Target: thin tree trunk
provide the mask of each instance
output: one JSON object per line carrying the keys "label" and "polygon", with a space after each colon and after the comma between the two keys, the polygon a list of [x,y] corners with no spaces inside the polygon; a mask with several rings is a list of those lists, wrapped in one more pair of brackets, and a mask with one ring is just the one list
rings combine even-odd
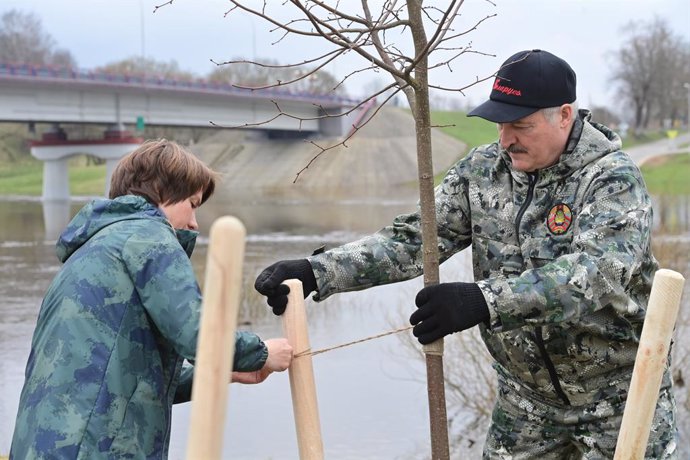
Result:
{"label": "thin tree trunk", "polygon": [[[434,180],[432,154],[428,81],[428,62],[426,50],[427,41],[422,24],[421,0],[412,0],[407,3],[415,49],[415,56],[419,61],[416,67],[413,87],[415,91],[414,113],[417,147],[417,157],[422,229],[423,265],[425,286],[439,284],[439,257],[434,194]],[[426,361],[430,424],[432,459],[441,459],[445,460],[450,458],[448,436],[446,404],[443,368],[443,338],[424,347]]]}

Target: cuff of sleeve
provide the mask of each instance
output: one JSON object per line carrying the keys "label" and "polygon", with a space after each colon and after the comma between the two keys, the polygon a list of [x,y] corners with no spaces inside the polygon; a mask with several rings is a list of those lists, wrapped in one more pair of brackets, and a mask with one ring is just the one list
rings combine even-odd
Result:
{"label": "cuff of sleeve", "polygon": [[319,254],[313,255],[306,258],[311,266],[313,274],[315,279],[316,285],[312,299],[315,301],[321,301],[330,296],[330,293],[326,293],[325,295],[321,295],[324,282],[323,273],[323,264],[318,261],[323,258],[322,253]]}
{"label": "cuff of sleeve", "polygon": [[260,356],[259,363],[260,361],[261,365],[260,369],[264,367],[266,362],[268,359],[269,354],[267,346],[263,340],[260,341],[262,349]]}
{"label": "cuff of sleeve", "polygon": [[476,283],[483,295],[488,308],[490,317],[488,330],[499,332],[502,328],[502,323],[499,312],[498,303],[498,295],[495,293],[491,283],[485,279]]}

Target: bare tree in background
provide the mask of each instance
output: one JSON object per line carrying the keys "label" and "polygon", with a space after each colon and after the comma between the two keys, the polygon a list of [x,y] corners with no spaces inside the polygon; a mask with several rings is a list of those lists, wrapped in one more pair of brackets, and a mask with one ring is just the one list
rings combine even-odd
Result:
{"label": "bare tree in background", "polygon": [[686,90],[682,85],[690,80],[690,44],[673,33],[665,21],[656,18],[647,23],[632,22],[623,29],[629,32],[630,38],[614,55],[614,69],[612,80],[618,83],[620,96],[633,107],[633,124],[636,134],[648,128],[653,120],[661,125],[664,120],[677,121],[687,113],[685,98]]}
{"label": "bare tree in background", "polygon": [[[461,56],[470,53],[484,54],[473,49],[470,42],[463,42],[468,34],[492,15],[488,15],[469,24],[460,25],[460,10],[464,0],[449,1],[440,6],[431,3],[425,6],[421,0],[402,2],[391,0],[378,3],[374,12],[373,2],[362,0],[357,11],[354,2],[329,2],[317,0],[291,0],[284,2],[258,2],[231,0],[232,7],[225,15],[249,14],[268,22],[278,35],[277,43],[294,36],[324,40],[332,46],[330,50],[294,64],[280,65],[253,62],[254,65],[274,70],[301,69],[286,80],[273,79],[265,88],[287,87],[307,81],[335,60],[349,53],[355,53],[362,58],[363,65],[351,71],[342,81],[334,86],[334,90],[351,78],[364,72],[373,71],[386,73],[392,81],[377,92],[364,97],[360,105],[379,97],[383,99],[383,105],[401,92],[405,95],[415,122],[422,231],[424,282],[426,286],[439,283],[437,233],[432,160],[429,88],[461,91],[483,80],[476,78],[464,87],[442,88],[431,82],[429,72],[441,68],[451,70]],[[426,357],[431,429],[431,449],[433,459],[449,459],[449,449],[442,355],[443,351],[443,339],[424,347]],[[358,126],[354,126],[351,135],[378,113],[377,107]],[[313,142],[320,150],[314,159],[336,146],[320,146]],[[245,64],[249,61],[227,61],[228,65]],[[288,115],[276,104],[280,115]],[[335,145],[345,145],[348,137]]]}
{"label": "bare tree in background", "polygon": [[179,80],[186,80],[190,81],[197,78],[192,72],[183,70],[176,61],[172,60],[167,62],[139,56],[133,56],[128,58],[112,62],[96,68],[95,71],[120,75],[126,75],[147,76]]}
{"label": "bare tree in background", "polygon": [[69,51],[56,48],[54,39],[44,30],[40,19],[34,13],[26,13],[16,10],[10,10],[0,17],[0,62],[15,64],[50,65],[68,67],[76,67],[76,62]]}

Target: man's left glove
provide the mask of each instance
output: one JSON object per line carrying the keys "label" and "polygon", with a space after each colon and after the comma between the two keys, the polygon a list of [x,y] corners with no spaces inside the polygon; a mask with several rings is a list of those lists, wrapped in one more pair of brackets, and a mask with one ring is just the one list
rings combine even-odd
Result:
{"label": "man's left glove", "polygon": [[255,289],[261,294],[267,296],[267,302],[272,309],[275,315],[282,315],[286,309],[287,303],[287,295],[290,291],[289,287],[282,282],[289,279],[299,279],[302,283],[304,298],[308,296],[310,292],[316,290],[316,280],[311,265],[307,259],[298,259],[296,260],[285,260],[277,262],[268,267],[261,272],[255,281]]}
{"label": "man's left glove", "polygon": [[454,282],[428,286],[419,291],[415,300],[418,310],[411,315],[410,322],[414,326],[413,333],[421,344],[429,344],[449,334],[467,329],[483,322],[488,322],[490,318],[489,310],[481,290],[475,283]]}

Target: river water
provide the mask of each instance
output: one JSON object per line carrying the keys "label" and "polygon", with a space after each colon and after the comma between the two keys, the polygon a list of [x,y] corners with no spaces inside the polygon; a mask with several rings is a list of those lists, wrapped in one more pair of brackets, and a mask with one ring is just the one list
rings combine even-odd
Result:
{"label": "river water", "polygon": [[[402,347],[406,346],[396,334],[314,356],[313,361],[324,447],[328,459],[420,458],[428,449],[428,421],[423,362],[408,358]],[[203,280],[208,230],[214,219],[227,214],[239,217],[247,228],[242,305],[239,323],[265,338],[281,336],[281,323],[252,288],[253,281],[262,268],[280,259],[304,257],[323,244],[338,245],[378,229],[399,213],[413,209],[414,199],[405,200],[343,201],[336,203],[300,202],[235,204],[212,200],[200,209],[199,218],[202,234],[192,259],[199,279]],[[8,452],[33,328],[43,293],[60,266],[53,252],[56,232],[84,203],[74,201],[70,206],[45,207],[39,200],[18,199],[0,200],[0,270],[3,279],[0,288],[0,373],[0,454]],[[288,376],[287,372],[273,375],[261,385],[230,385],[224,446],[225,457],[236,459],[289,459],[298,457]],[[370,289],[367,294],[350,293],[332,297],[318,304],[310,300],[307,304],[312,349],[330,347],[406,326],[414,295],[421,286],[421,279],[405,283]],[[170,458],[184,458],[190,403],[174,407]],[[443,267],[451,276],[469,280],[471,276],[466,255]]]}
{"label": "river water", "polygon": [[[321,427],[326,458],[335,460],[358,459],[424,459],[429,453],[428,420],[424,362],[411,356],[409,333],[405,331],[313,356]],[[304,257],[321,245],[334,246],[378,230],[396,215],[413,209],[416,198],[408,193],[399,199],[305,200],[258,202],[238,198],[233,202],[215,197],[200,209],[199,218],[202,234],[192,259],[199,279],[203,279],[208,230],[213,220],[222,215],[235,215],[243,221],[247,229],[243,292],[239,324],[265,338],[282,336],[280,318],[273,316],[261,297],[251,288],[255,277],[264,267],[280,259]],[[66,222],[85,202],[81,199],[59,206],[47,206],[35,199],[18,197],[0,200],[0,297],[0,455],[8,453],[34,324],[44,291],[60,267],[54,253],[54,238]],[[223,458],[242,459],[297,459],[298,454],[288,376],[287,372],[273,375],[261,385],[230,385]],[[413,309],[413,298],[423,281],[418,280],[370,289],[364,292],[336,295],[320,303],[306,302],[312,349],[330,347],[406,326],[408,317]],[[690,234],[688,226],[688,196],[672,200],[659,200],[655,232],[664,235],[670,232],[687,245]],[[174,406],[170,459],[184,458],[189,420],[190,403]],[[464,250],[442,266],[441,280],[472,280],[470,254]],[[687,278],[687,256],[679,263]]]}

